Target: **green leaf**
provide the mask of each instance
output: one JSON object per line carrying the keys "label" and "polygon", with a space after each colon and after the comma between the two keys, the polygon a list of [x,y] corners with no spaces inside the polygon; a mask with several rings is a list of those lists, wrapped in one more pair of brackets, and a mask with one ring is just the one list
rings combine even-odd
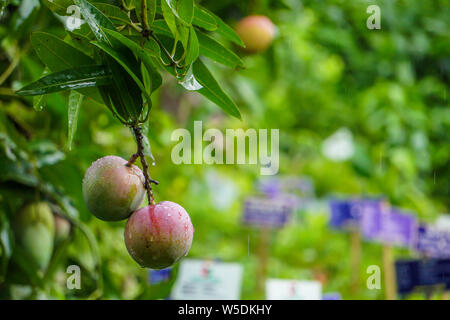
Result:
{"label": "green leaf", "polygon": [[237,55],[227,48],[221,45],[221,44],[211,37],[202,32],[198,32],[197,34],[200,47],[200,54],[205,56],[215,61],[230,67],[235,68],[244,68],[244,63]]}
{"label": "green leaf", "polygon": [[42,0],[45,6],[46,6],[52,11],[58,14],[58,15],[65,16],[67,15],[67,10],[69,6],[73,5],[73,0]]}
{"label": "green leaf", "polygon": [[91,43],[97,46],[111,57],[123,67],[132,78],[139,87],[149,101],[150,97],[145,89],[145,87],[142,82],[140,78],[136,72],[135,65],[135,61],[130,61],[127,56],[126,56],[120,51],[114,49],[106,44],[101,42],[93,41]]}
{"label": "green leaf", "polygon": [[218,26],[217,22],[216,22],[215,18],[208,13],[201,7],[195,5],[194,10],[194,15],[192,23],[197,26],[209,31],[213,31],[217,30]]}
{"label": "green leaf", "polygon": [[[144,107],[144,103],[141,95],[144,94],[147,100],[145,103],[150,103],[150,99],[149,94],[146,90],[141,80],[140,65],[136,61],[132,61],[121,51],[117,51],[105,44],[97,42],[93,44],[105,51],[104,60],[111,70],[113,76],[114,86],[111,88],[105,88],[105,92],[101,93],[104,97],[105,103],[109,103],[108,107],[111,109],[111,106],[118,111],[121,116],[128,121],[130,118],[134,121],[138,119],[140,116]],[[136,65],[138,69],[136,71]]]}
{"label": "green leaf", "polygon": [[[160,56],[160,50],[159,46],[155,40],[151,38],[147,39],[143,48],[134,41],[127,37],[116,31],[110,30],[104,30],[108,35],[114,38],[127,47],[135,54],[142,59],[144,57],[148,56],[148,55],[159,58]],[[138,38],[141,39],[141,37]]]}
{"label": "green leaf", "polygon": [[91,65],[96,62],[94,60],[80,51],[52,34],[41,32],[36,32],[32,34],[31,39],[34,49],[39,57],[47,66],[52,72],[54,72],[76,67],[81,66]]}
{"label": "green leaf", "polygon": [[122,24],[130,24],[131,20],[127,14],[118,7],[116,6],[105,3],[94,2],[93,5],[99,10],[106,16],[112,20]]}
{"label": "green leaf", "polygon": [[[99,89],[104,102],[108,107],[112,111],[116,110],[119,115],[127,121],[131,117],[136,121],[141,114],[143,107],[141,92],[146,96],[148,104],[150,99],[140,78],[140,74],[139,65],[130,50],[128,49],[115,39],[109,39],[106,34],[105,30],[116,30],[113,24],[102,12],[85,0],[74,0],[76,4],[80,6],[80,11],[87,22],[98,41],[93,44],[107,54],[101,57],[102,59],[110,69],[113,76],[113,86],[107,88],[103,87]],[[129,8],[134,8],[134,1],[130,0],[128,4]]]}
{"label": "green leaf", "polygon": [[[34,110],[39,111],[41,111],[44,107],[46,103],[46,99],[45,95],[40,95],[38,96],[34,96],[33,99],[33,106]],[[45,76],[49,74],[50,72],[49,68],[47,67],[45,67],[43,72],[41,76]]]}
{"label": "green leaf", "polygon": [[194,0],[178,0],[177,3],[177,12],[180,19],[188,25],[190,26],[192,22],[194,14]]}
{"label": "green leaf", "polygon": [[[185,64],[188,65],[198,57],[198,40],[194,28],[183,25],[177,24],[178,37],[181,42],[186,53],[186,59]],[[153,25],[153,29],[155,33],[164,35],[173,39],[174,38],[166,22],[166,21],[159,19],[155,20]]]}
{"label": "green leaf", "polygon": [[123,1],[125,4],[127,8],[131,9],[135,8],[135,0],[123,0]]}
{"label": "green leaf", "polygon": [[[53,72],[56,72],[82,66],[87,66],[95,64],[94,60],[77,49],[52,34],[41,32],[36,32],[31,35],[31,41],[36,52],[41,61]],[[99,102],[103,102],[96,88],[88,88],[80,91],[83,94]]]}
{"label": "green leaf", "polygon": [[203,9],[203,10],[214,18],[216,22],[218,27],[215,31],[216,32],[225,38],[233,42],[242,47],[246,47],[245,46],[243,42],[232,28],[228,25],[219,17],[215,15],[215,14],[204,8]]}
{"label": "green leaf", "polygon": [[[124,45],[128,47],[137,56],[141,59],[150,75],[151,81],[152,83],[150,92],[154,91],[162,84],[162,80],[161,75],[157,71],[152,61],[152,57],[159,59],[160,56],[159,47],[155,40],[149,38],[145,43],[143,48],[135,42],[131,40],[119,33],[115,31],[109,30],[105,30],[108,35],[114,38],[119,41]],[[158,52],[155,51],[158,50]]]}
{"label": "green leaf", "polygon": [[67,147],[69,151],[72,149],[72,142],[77,129],[77,126],[79,109],[82,103],[83,99],[83,95],[75,91],[71,91],[69,95],[68,112],[68,136]]}
{"label": "green leaf", "polygon": [[73,35],[81,37],[84,39],[89,41],[94,39],[95,37],[92,31],[88,25],[86,24],[82,24],[80,27],[80,28],[69,31],[70,34],[75,34]]}
{"label": "green leaf", "polygon": [[28,95],[39,95],[66,90],[71,90],[89,87],[107,85],[112,83],[112,78],[110,73],[106,71],[105,66],[89,66],[85,67],[82,67],[65,70],[50,74],[33,83],[26,86],[16,92],[19,95],[27,96]]}
{"label": "green leaf", "polygon": [[154,163],[155,161],[155,159],[152,153],[151,148],[150,142],[148,138],[149,128],[149,121],[146,121],[146,122],[142,124],[143,142],[144,149],[143,151],[144,155],[149,157],[151,158]]}
{"label": "green leaf", "polygon": [[161,0],[161,5],[162,13],[163,17],[167,24],[167,25],[171,31],[172,35],[177,38],[177,30],[176,15],[176,10],[172,8],[168,3],[175,2],[174,0]]}
{"label": "green leaf", "polygon": [[38,111],[42,111],[45,106],[47,102],[45,95],[38,95],[33,97],[33,106],[34,110]]}
{"label": "green leaf", "polygon": [[[157,0],[141,0],[141,3],[144,1],[146,2],[147,14],[147,24],[151,29],[154,20],[155,18],[157,4]],[[136,4],[136,14],[138,19],[142,24],[141,17],[141,4],[138,4],[137,6]]]}
{"label": "green leaf", "polygon": [[213,102],[229,114],[241,120],[241,115],[236,105],[230,98],[222,89],[219,85],[203,62],[198,58],[193,65],[193,71],[194,75],[197,80],[203,87],[198,92]]}
{"label": "green leaf", "polygon": [[153,27],[154,32],[160,34],[162,34],[166,36],[174,38],[173,37],[173,35],[165,20],[160,19],[156,19],[154,22]]}
{"label": "green leaf", "polygon": [[115,30],[115,26],[101,11],[91,4],[85,0],[74,0],[74,3],[80,8],[80,12],[83,16],[98,41],[110,44],[112,47],[112,43],[109,40],[104,31],[104,29],[108,29]]}
{"label": "green leaf", "polygon": [[185,60],[185,65],[189,65],[195,61],[198,57],[199,53],[199,41],[195,32],[194,27],[191,26],[189,29],[189,39],[187,44]]}

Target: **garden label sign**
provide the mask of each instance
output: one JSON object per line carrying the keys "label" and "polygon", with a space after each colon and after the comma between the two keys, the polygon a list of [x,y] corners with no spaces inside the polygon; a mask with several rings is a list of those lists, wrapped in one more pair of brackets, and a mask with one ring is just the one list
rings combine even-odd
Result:
{"label": "garden label sign", "polygon": [[298,194],[304,196],[313,196],[314,192],[314,185],[311,179],[307,177],[286,176],[282,178],[264,178],[259,181],[258,186],[259,191],[266,195],[268,198],[274,197],[284,192],[293,193]]}
{"label": "garden label sign", "polygon": [[330,222],[331,227],[338,229],[351,230],[357,228],[359,223],[359,210],[355,210],[355,204],[359,200],[342,200],[334,199],[330,201],[330,211],[331,215]]}
{"label": "garden label sign", "polygon": [[417,236],[416,250],[423,253],[428,257],[441,258],[450,258],[450,231],[433,226],[423,224],[418,227]]}
{"label": "garden label sign", "polygon": [[266,296],[267,300],[321,300],[322,284],[318,281],[300,281],[296,280],[276,279],[268,279],[266,282]]}
{"label": "garden label sign", "polygon": [[402,294],[409,293],[421,287],[433,286],[440,285],[447,290],[450,289],[450,259],[428,259],[426,260],[404,260],[396,261],[395,265],[396,269],[397,287],[398,293]]}
{"label": "garden label sign", "polygon": [[237,263],[228,263],[209,260],[186,259],[181,262],[177,279],[172,290],[171,297],[176,300],[238,300],[240,296],[243,269],[241,265]]}
{"label": "garden label sign", "polygon": [[324,293],[322,296],[322,300],[343,300],[342,297],[342,295],[338,292],[332,292],[328,293]]}
{"label": "garden label sign", "polygon": [[397,209],[382,206],[377,210],[365,210],[361,216],[360,226],[362,234],[366,239],[390,245],[406,247],[412,247],[416,238],[417,226],[417,220],[414,216],[404,213]]}
{"label": "garden label sign", "polygon": [[148,283],[152,285],[158,284],[169,280],[172,270],[171,266],[170,268],[160,269],[162,270],[149,269],[148,274]]}
{"label": "garden label sign", "polygon": [[243,220],[244,224],[246,224],[263,227],[283,227],[289,220],[293,210],[292,206],[281,199],[250,198],[245,201]]}

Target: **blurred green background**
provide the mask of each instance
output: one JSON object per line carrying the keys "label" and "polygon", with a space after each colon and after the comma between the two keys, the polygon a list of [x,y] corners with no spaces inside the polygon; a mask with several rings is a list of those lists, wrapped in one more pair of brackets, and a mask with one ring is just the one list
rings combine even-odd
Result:
{"label": "blurred green background", "polygon": [[[296,213],[302,217],[280,230],[271,232],[268,263],[268,278],[322,279],[324,292],[341,292],[344,299],[384,299],[384,290],[368,290],[365,286],[367,265],[381,264],[381,246],[369,243],[363,243],[359,287],[351,289],[350,242],[349,235],[331,230],[328,225],[328,207],[324,199],[332,195],[349,196],[383,195],[394,205],[415,213],[421,221],[432,222],[442,213],[450,211],[450,110],[448,102],[450,59],[450,6],[447,0],[415,1],[356,1],[333,0],[322,1],[268,0],[197,1],[232,25],[241,18],[254,13],[268,16],[277,27],[277,37],[268,51],[255,55],[242,55],[247,69],[240,71],[231,71],[213,63],[208,64],[220,82],[241,109],[243,121],[233,119],[195,93],[184,91],[176,82],[167,77],[162,88],[154,94],[148,135],[155,161],[150,174],[161,183],[154,188],[157,201],[170,200],[181,204],[189,213],[195,228],[194,241],[188,257],[215,259],[240,263],[245,267],[241,299],[264,298],[264,293],[257,289],[255,273],[258,263],[259,230],[244,226],[241,221],[242,205],[246,197],[257,194],[256,184],[260,178],[258,166],[220,165],[175,165],[171,160],[171,150],[176,143],[170,140],[171,133],[178,128],[193,130],[193,121],[203,120],[203,129],[250,128],[280,129],[280,175],[308,176],[314,181],[316,204]],[[33,99],[15,96],[14,91],[41,76],[44,68],[30,45],[30,33],[37,30],[64,36],[63,24],[37,0],[12,1],[0,19],[0,234],[1,243],[0,298],[71,299],[75,298],[132,299],[166,298],[172,282],[150,287],[147,282],[147,270],[140,268],[127,253],[123,239],[124,222],[109,223],[98,220],[88,212],[83,200],[81,186],[84,173],[93,161],[106,155],[117,155],[127,159],[134,153],[136,147],[131,132],[119,123],[105,107],[86,99],[80,111],[77,131],[71,151],[67,147],[67,93],[50,94],[41,111],[33,110]],[[55,249],[50,272],[42,274],[15,261],[9,239],[13,239],[11,219],[24,202],[40,199],[51,202],[72,220],[73,225],[71,237]],[[321,146],[325,140],[342,127],[351,132],[355,150],[352,157],[343,161],[334,161],[324,156]],[[82,267],[82,290],[66,290],[66,266],[76,264]],[[381,9],[381,30],[368,30],[366,7],[376,3]],[[395,257],[412,257],[414,253],[397,248]],[[419,293],[409,298],[424,298]]]}

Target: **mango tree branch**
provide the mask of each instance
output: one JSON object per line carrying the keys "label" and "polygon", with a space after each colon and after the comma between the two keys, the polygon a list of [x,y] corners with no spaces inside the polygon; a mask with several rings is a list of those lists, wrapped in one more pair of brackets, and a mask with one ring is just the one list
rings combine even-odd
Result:
{"label": "mango tree branch", "polygon": [[141,160],[142,168],[145,179],[145,183],[144,184],[147,191],[147,196],[149,205],[155,204],[152,187],[151,188],[151,183],[158,185],[158,181],[151,179],[149,172],[149,167],[147,162],[145,158],[143,138],[142,129],[137,126],[133,126],[132,129],[136,139],[137,145],[137,156],[133,155],[129,162],[130,163],[133,159],[136,160],[138,155]]}

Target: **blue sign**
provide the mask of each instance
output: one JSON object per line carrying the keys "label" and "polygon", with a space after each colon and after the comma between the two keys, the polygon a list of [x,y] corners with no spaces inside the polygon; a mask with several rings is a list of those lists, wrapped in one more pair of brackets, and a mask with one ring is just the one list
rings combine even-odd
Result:
{"label": "blue sign", "polygon": [[163,269],[159,270],[149,269],[148,272],[148,283],[152,285],[161,283],[169,280],[171,273],[171,267]]}
{"label": "blue sign", "polygon": [[244,211],[243,220],[245,224],[270,227],[281,227],[285,225],[290,219],[293,208],[284,201],[277,201],[276,199],[254,198],[250,198],[246,200],[244,207]]}
{"label": "blue sign", "polygon": [[396,269],[397,287],[397,291],[401,294],[412,292],[419,287],[434,286],[440,285],[446,289],[450,289],[450,259],[428,259],[426,260],[404,260],[396,261],[395,265]]}
{"label": "blue sign", "polygon": [[355,229],[359,227],[359,223],[361,214],[363,208],[369,207],[375,201],[371,200],[360,199],[342,200],[334,199],[329,201],[331,217],[330,220],[330,225],[335,228],[340,229]]}
{"label": "blue sign", "polygon": [[434,226],[420,225],[418,229],[417,237],[416,250],[423,253],[428,257],[443,258],[450,258],[450,232],[446,230],[440,229]]}
{"label": "blue sign", "polygon": [[413,216],[409,214],[406,214],[395,208],[390,208],[382,203],[378,210],[366,210],[362,212],[360,224],[362,234],[366,239],[392,245],[408,247],[412,247],[416,238],[417,230],[417,219]]}

